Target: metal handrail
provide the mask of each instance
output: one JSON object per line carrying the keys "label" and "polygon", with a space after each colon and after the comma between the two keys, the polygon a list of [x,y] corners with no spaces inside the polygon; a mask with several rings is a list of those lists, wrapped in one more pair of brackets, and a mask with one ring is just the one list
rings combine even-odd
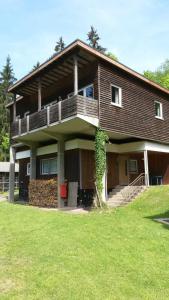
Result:
{"label": "metal handrail", "polygon": [[134,182],[132,182],[127,186],[134,186],[135,184],[136,183],[141,179],[144,177],[145,180],[145,173],[140,173],[142,174],[138,174],[140,175],[132,181]]}

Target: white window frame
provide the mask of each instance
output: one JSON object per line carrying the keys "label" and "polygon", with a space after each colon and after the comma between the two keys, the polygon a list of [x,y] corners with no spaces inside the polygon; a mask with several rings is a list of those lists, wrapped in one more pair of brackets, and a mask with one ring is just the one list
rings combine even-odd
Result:
{"label": "white window frame", "polygon": [[[128,164],[128,169],[130,174],[137,174],[138,172],[138,160],[136,159],[129,159]],[[131,171],[130,168],[130,162],[135,162],[136,167],[135,171]]]}
{"label": "white window frame", "polygon": [[[118,107],[122,107],[122,88],[113,84],[112,83],[110,88],[111,90],[111,104]],[[117,88],[119,91],[119,103],[113,102],[112,99],[112,87]]]}
{"label": "white window frame", "polygon": [[28,162],[27,165],[27,176],[30,176],[30,162]]}
{"label": "white window frame", "polygon": [[154,108],[155,110],[155,105],[156,103],[160,105],[160,116],[157,116],[156,113],[156,109],[155,112],[155,118],[163,120],[164,119],[163,116],[163,104],[159,101],[154,101]]}
{"label": "white window frame", "polygon": [[[94,85],[92,84],[94,83],[90,84],[86,86],[85,86],[82,88],[78,90],[78,93],[82,91],[84,91],[84,97],[87,97],[89,99],[94,99]],[[93,98],[89,97],[86,96],[86,89],[90,87],[92,87],[93,89]],[[74,93],[72,92],[68,94],[68,98],[72,98],[70,97],[74,96]]]}
{"label": "white window frame", "polygon": [[57,159],[57,157],[55,157],[51,158],[41,159],[40,163],[40,167],[41,175],[57,175],[58,173],[58,171],[54,172],[48,172],[50,171],[46,172],[43,172],[43,165],[42,165],[44,161],[58,160]]}

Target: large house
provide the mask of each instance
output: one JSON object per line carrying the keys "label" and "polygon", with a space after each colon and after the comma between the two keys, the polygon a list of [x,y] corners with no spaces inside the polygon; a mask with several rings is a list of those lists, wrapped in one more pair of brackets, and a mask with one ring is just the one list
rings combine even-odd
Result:
{"label": "large house", "polygon": [[93,196],[95,185],[94,139],[96,128],[99,127],[109,135],[109,142],[107,146],[107,170],[105,178],[104,191],[105,198],[117,186],[123,186],[132,185],[133,181],[139,185],[139,179],[144,177],[144,185],[169,184],[169,91],[149,80],[133,70],[97,51],[80,40],[76,40],[67,47],[10,87],[9,91],[14,94],[14,101],[9,104],[11,128],[11,145],[10,154],[11,170],[9,199],[13,201],[14,163],[16,159],[19,163],[19,181],[20,197],[27,198],[29,181],[33,179],[44,179],[57,178],[56,190],[58,188],[58,205],[63,206],[63,201],[60,191],[62,184],[66,179],[69,185],[72,181],[77,183],[77,198],[84,202],[90,201]]}

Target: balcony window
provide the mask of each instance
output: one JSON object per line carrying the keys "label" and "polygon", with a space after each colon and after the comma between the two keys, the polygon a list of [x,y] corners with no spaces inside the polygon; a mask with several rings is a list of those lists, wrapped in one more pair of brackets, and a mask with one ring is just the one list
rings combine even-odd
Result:
{"label": "balcony window", "polygon": [[160,102],[156,101],[154,102],[155,108],[155,117],[161,119],[163,119],[163,114],[162,103]]}
{"label": "balcony window", "polygon": [[41,174],[44,175],[48,175],[57,174],[57,158],[52,158],[48,159],[42,159],[41,162]]}
{"label": "balcony window", "polygon": [[[92,99],[94,99],[94,89],[93,84],[86,86],[81,89],[78,90],[78,95],[86,97]],[[69,93],[68,96],[69,99],[71,97],[75,94],[73,93]]]}
{"label": "balcony window", "polygon": [[113,102],[110,102],[114,105],[121,107],[122,105],[122,92],[121,88],[113,85],[111,85],[111,101]]}

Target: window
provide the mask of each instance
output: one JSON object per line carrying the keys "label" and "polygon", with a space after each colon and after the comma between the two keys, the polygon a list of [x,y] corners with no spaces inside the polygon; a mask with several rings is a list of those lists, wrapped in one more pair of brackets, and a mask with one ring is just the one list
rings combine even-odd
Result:
{"label": "window", "polygon": [[121,88],[120,88],[116,86],[111,85],[111,94],[112,104],[117,106],[121,106],[122,104],[122,92]]}
{"label": "window", "polygon": [[51,158],[49,159],[45,159],[41,160],[41,174],[44,175],[57,174],[57,158]]}
{"label": "window", "polygon": [[27,163],[27,175],[30,176],[30,163],[31,162]]}
{"label": "window", "polygon": [[[94,99],[94,89],[93,84],[86,86],[81,89],[78,90],[78,95],[79,95],[92,99]],[[69,99],[71,97],[75,94],[73,93],[69,93],[68,96]]]}
{"label": "window", "polygon": [[155,117],[161,119],[163,119],[163,114],[162,103],[157,101],[156,100],[154,104],[155,106]]}
{"label": "window", "polygon": [[138,167],[137,160],[129,160],[128,169],[129,167],[129,172],[132,173],[138,173]]}

